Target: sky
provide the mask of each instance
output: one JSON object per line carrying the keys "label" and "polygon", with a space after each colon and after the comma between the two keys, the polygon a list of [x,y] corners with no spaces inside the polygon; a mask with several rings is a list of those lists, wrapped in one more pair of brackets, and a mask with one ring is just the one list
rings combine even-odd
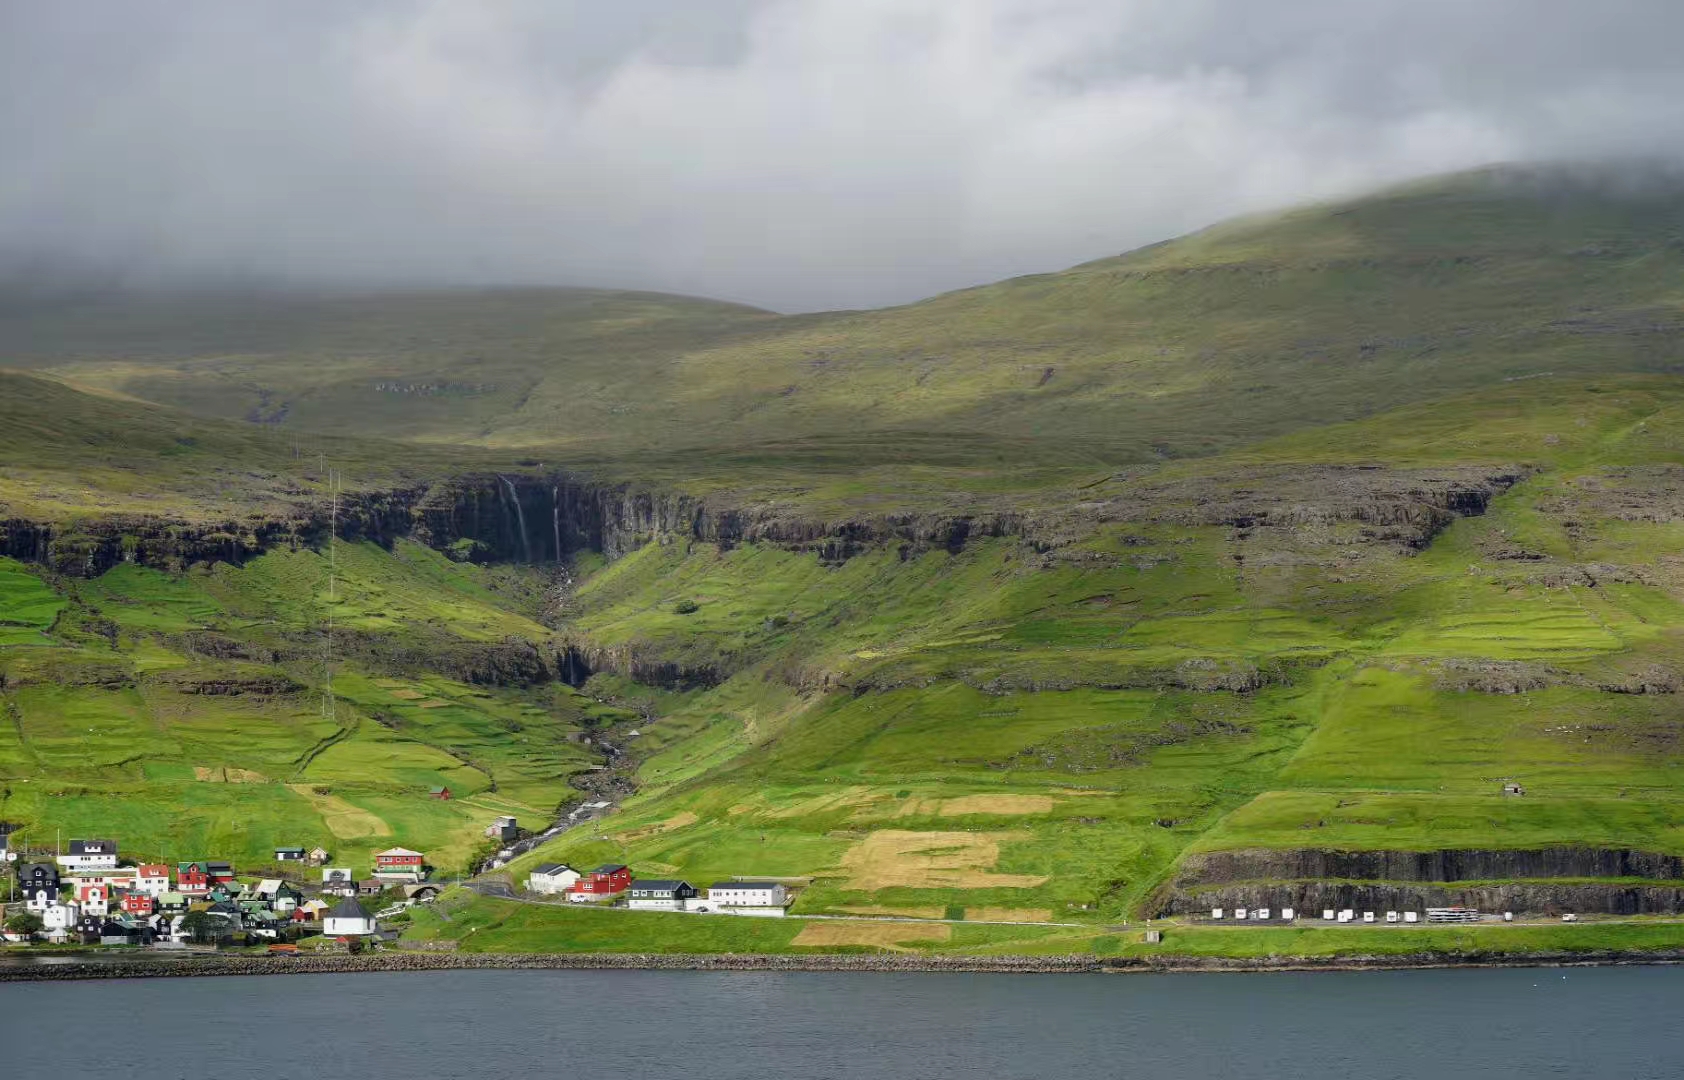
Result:
{"label": "sky", "polygon": [[1684,153],[1684,4],[1671,0],[617,0],[0,0],[0,283],[85,279],[133,287],[255,283],[306,287],[572,283],[720,296],[786,311],[881,305],[1122,252],[1240,213],[1352,193],[1406,178],[1490,163]]}

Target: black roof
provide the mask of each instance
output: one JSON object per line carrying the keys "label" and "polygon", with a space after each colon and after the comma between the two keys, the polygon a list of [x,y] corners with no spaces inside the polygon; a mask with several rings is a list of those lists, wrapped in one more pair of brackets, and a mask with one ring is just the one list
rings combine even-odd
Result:
{"label": "black roof", "polygon": [[337,903],[326,913],[325,917],[334,918],[346,918],[367,919],[371,917],[370,913],[354,898],[347,897],[342,899]]}
{"label": "black roof", "polygon": [[612,874],[628,868],[623,864],[603,864],[595,869],[592,873],[601,874]]}
{"label": "black roof", "polygon": [[568,864],[562,863],[544,863],[537,866],[534,873],[548,875],[560,871],[569,870],[573,869]]}
{"label": "black roof", "polygon": [[114,854],[117,850],[117,842],[110,840],[78,840],[72,839],[70,843],[69,854],[74,855],[101,854]]}
{"label": "black roof", "polygon": [[681,888],[693,888],[689,883],[681,880],[651,879],[649,880],[634,880],[631,885],[632,891],[647,890],[670,892],[675,891]]}

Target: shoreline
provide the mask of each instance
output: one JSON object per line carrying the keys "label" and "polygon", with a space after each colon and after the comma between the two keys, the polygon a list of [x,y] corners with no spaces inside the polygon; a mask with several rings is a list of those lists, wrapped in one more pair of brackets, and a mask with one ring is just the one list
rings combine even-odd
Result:
{"label": "shoreline", "polygon": [[1684,964],[1684,949],[1668,950],[1610,950],[1516,954],[1424,953],[1392,956],[1276,957],[1271,958],[1038,956],[911,956],[891,954],[593,954],[397,953],[360,956],[284,957],[206,956],[194,959],[121,959],[45,964],[0,962],[0,983],[113,979],[466,970],[644,970],[726,972],[872,972],[876,973],[1121,974],[1316,972],[1481,968],[1640,966]]}

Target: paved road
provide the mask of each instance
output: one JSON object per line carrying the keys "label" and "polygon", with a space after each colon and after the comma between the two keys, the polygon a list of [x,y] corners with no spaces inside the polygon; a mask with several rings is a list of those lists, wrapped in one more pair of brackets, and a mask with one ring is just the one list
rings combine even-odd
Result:
{"label": "paved road", "polygon": [[[1058,927],[1093,930],[1098,933],[1111,928],[1084,923],[999,920],[962,920],[883,916],[813,914],[795,914],[786,917],[793,918],[819,920],[929,924],[934,923],[948,923],[956,925],[986,925]],[[568,901],[548,901],[519,896],[511,885],[500,881],[475,879],[462,883],[467,887],[482,895],[538,906],[569,907]],[[605,909],[640,915],[642,910],[617,907],[610,907]],[[692,914],[725,914],[717,913],[688,912]]]}

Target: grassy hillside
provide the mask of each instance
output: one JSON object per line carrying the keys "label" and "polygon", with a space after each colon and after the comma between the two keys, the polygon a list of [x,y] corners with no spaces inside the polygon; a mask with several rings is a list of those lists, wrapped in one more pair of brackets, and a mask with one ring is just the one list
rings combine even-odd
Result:
{"label": "grassy hillside", "polygon": [[[28,567],[0,558],[0,773],[0,819],[26,823],[33,843],[51,843],[53,835],[116,835],[131,855],[190,858],[216,854],[248,866],[266,864],[274,844],[324,845],[347,865],[363,866],[371,851],[401,843],[425,851],[442,871],[461,871],[490,817],[509,812],[536,826],[550,820],[557,805],[577,796],[568,781],[597,760],[575,740],[581,731],[628,716],[557,684],[498,687],[444,674],[453,654],[520,641],[544,643],[551,632],[517,609],[527,606],[526,571],[497,571],[451,563],[428,549],[402,542],[391,553],[367,544],[338,544],[333,596],[323,553],[277,551],[243,566],[205,567],[177,577],[137,566],[122,566],[90,581],[45,581]],[[322,700],[323,627],[331,613],[335,629],[335,707],[330,718]],[[426,793],[447,784],[457,798],[439,803]]]}
{"label": "grassy hillside", "polygon": [[0,370],[0,519],[13,516],[39,521],[115,513],[154,515],[180,521],[283,514],[325,500],[328,490],[322,462],[331,462],[347,491],[391,489],[464,470],[509,466],[509,459],[461,449],[442,451],[342,436],[277,431],[242,423],[203,418],[126,397],[92,392],[37,375]]}
{"label": "grassy hillside", "polygon": [[[1009,538],[913,559],[866,555],[827,571],[809,557],[760,549],[648,548],[584,580],[569,627],[598,640],[720,662],[738,674],[717,689],[677,697],[641,751],[640,792],[601,834],[568,835],[526,860],[627,861],[647,872],[705,881],[732,874],[811,878],[798,911],[1109,922],[1146,912],[1185,853],[1272,848],[1417,850],[1589,846],[1684,854],[1684,768],[1676,692],[1684,687],[1684,611],[1673,466],[1684,441],[1684,382],[1648,377],[1584,382],[1536,380],[1287,439],[1089,489],[1090,531],[1038,551]],[[1479,515],[1454,518],[1420,550],[1342,513],[1378,499],[1395,482],[1424,483],[1448,462],[1527,474]],[[1255,520],[1201,523],[1187,508],[1212,505]],[[1345,462],[1338,490],[1322,470],[1329,459]],[[1524,783],[1522,799],[1501,794],[1506,779]],[[1318,491],[1293,486],[1303,472],[1320,478]]]}
{"label": "grassy hillside", "polygon": [[1062,465],[1209,454],[1313,424],[1357,419],[1409,401],[1540,374],[1670,371],[1679,364],[1684,193],[1664,186],[1627,190],[1567,173],[1496,169],[1415,185],[1360,200],[1235,222],[1129,255],[878,311],[780,318],[725,305],[666,297],[539,291],[317,301],[153,300],[0,316],[0,339],[12,364],[56,364],[77,379],[213,415],[420,440],[550,448],[546,453],[685,482],[735,483],[758,470],[803,472],[891,463]]}

